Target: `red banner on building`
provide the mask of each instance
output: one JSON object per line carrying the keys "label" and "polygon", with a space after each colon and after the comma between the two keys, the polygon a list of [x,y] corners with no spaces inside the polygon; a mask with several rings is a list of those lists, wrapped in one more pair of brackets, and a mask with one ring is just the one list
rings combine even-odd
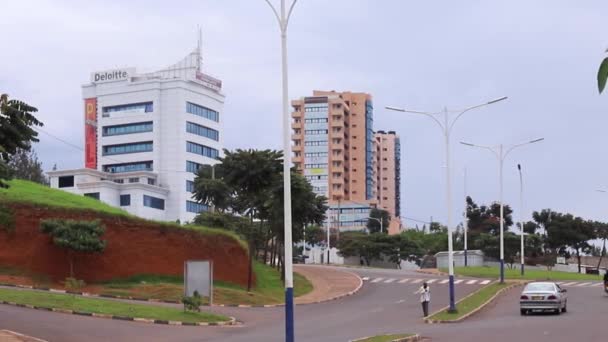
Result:
{"label": "red banner on building", "polygon": [[97,169],[97,103],[96,98],[85,99],[85,167],[92,169]]}

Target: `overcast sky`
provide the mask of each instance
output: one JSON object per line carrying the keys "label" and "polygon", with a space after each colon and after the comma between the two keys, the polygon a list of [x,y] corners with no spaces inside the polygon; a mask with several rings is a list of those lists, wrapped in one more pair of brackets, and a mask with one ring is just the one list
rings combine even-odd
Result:
{"label": "overcast sky", "polygon": [[[463,108],[506,95],[510,99],[466,114],[455,125],[452,142],[453,164],[454,222],[460,222],[464,202],[463,169],[468,169],[468,194],[481,204],[498,200],[498,163],[491,153],[457,144],[462,140],[488,145],[513,144],[543,136],[545,141],[515,150],[506,161],[504,171],[504,200],[515,206],[515,219],[519,218],[519,181],[516,165],[521,162],[525,181],[526,220],[534,209],[550,208],[608,222],[608,195],[593,191],[608,186],[608,133],[608,94],[598,95],[595,76],[607,45],[608,1],[526,0],[501,1],[299,0],[289,27],[290,99],[310,95],[313,89],[368,92],[374,97],[374,130],[397,130],[402,142],[402,216],[445,221],[444,149],[440,130],[427,117],[386,111],[386,105],[426,111]],[[131,66],[141,71],[153,71],[178,61],[196,46],[197,25],[203,26],[204,71],[223,80],[226,101],[223,116],[225,148],[281,148],[281,116],[280,40],[277,23],[264,0],[120,1],[69,1],[21,0],[2,2],[0,70],[0,91],[38,107],[44,130],[76,146],[83,147],[83,103],[80,90],[92,71]],[[83,167],[83,151],[41,133],[41,143],[34,146],[47,171],[56,163],[59,169]]]}

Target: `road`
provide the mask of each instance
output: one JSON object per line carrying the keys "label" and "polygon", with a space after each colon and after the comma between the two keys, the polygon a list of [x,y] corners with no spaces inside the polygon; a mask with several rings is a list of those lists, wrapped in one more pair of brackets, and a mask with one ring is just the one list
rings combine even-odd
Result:
{"label": "road", "polygon": [[[326,303],[296,306],[296,341],[314,341],[343,342],[357,337],[396,332],[416,332],[429,337],[434,341],[486,341],[491,336],[493,342],[520,340],[527,341],[534,337],[534,341],[571,341],[575,335],[578,341],[605,341],[603,330],[597,326],[603,317],[608,317],[608,299],[601,294],[601,288],[588,285],[567,287],[569,291],[569,312],[560,316],[541,315],[520,317],[518,307],[519,289],[511,291],[486,310],[462,324],[443,324],[429,325],[422,323],[418,296],[413,294],[423,281],[430,281],[432,294],[431,312],[446,306],[448,298],[447,285],[441,283],[446,277],[428,275],[402,270],[348,269],[368,279],[357,295]],[[214,312],[235,316],[245,324],[237,327],[187,327],[154,325],[52,313],[10,306],[0,305],[0,328],[9,329],[51,341],[222,341],[230,342],[247,341],[283,341],[283,308],[212,308]],[[456,293],[459,298],[483,286],[479,280],[474,282],[466,280],[457,285]]]}

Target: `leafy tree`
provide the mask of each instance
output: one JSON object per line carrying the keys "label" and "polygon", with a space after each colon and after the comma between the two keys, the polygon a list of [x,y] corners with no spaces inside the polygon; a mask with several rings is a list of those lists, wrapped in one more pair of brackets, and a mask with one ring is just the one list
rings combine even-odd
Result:
{"label": "leafy tree", "polygon": [[[369,216],[374,219],[367,219],[367,228],[370,233],[376,233],[381,232],[381,227],[384,233],[388,233],[388,229],[390,222],[390,214],[385,210],[373,208],[370,212]],[[383,221],[382,222],[382,227],[381,225],[379,220]]]}
{"label": "leafy tree", "polygon": [[441,251],[446,251],[448,247],[447,235],[447,231],[443,230],[428,234],[426,234],[422,231],[411,230],[407,230],[399,234],[405,237],[405,238],[415,242],[421,249],[423,254],[431,255]]}
{"label": "leafy tree", "polygon": [[[606,57],[601,63],[598,72],[597,76],[598,88],[600,94],[602,93],[605,87],[606,83],[608,79],[608,57]],[[608,49],[605,51],[608,52]]]}
{"label": "leafy tree", "polygon": [[324,231],[320,226],[315,224],[310,224],[312,225],[308,225],[305,229],[305,235],[306,243],[313,246],[318,245],[322,242],[326,240],[326,237]]}
{"label": "leafy tree", "polygon": [[32,150],[23,149],[19,148],[9,161],[9,167],[11,170],[13,177],[30,181],[45,185],[49,184],[48,178],[46,177],[42,168],[42,164],[38,159],[36,152]]}
{"label": "leafy tree", "polygon": [[74,270],[73,266],[77,253],[100,253],[104,251],[107,244],[101,237],[106,229],[101,225],[99,221],[87,221],[59,220],[52,219],[41,221],[41,231],[51,236],[53,243],[57,246],[66,250],[70,271],[70,277],[74,279]]}
{"label": "leafy tree", "polygon": [[38,142],[37,135],[39,134],[34,130],[33,126],[41,126],[44,124],[37,120],[33,113],[37,112],[36,108],[18,100],[9,100],[7,93],[0,95],[0,187],[7,187],[7,184],[1,180],[10,179],[11,175],[6,164],[17,151],[19,149],[29,150],[31,142]]}
{"label": "leafy tree", "polygon": [[[500,203],[493,203],[489,206],[483,205],[479,206],[473,201],[471,197],[467,196],[467,202],[468,232],[471,239],[475,239],[475,236],[484,233],[488,233],[494,235],[499,235],[500,231]],[[513,211],[509,205],[504,204],[503,207],[504,227],[505,231],[513,225],[512,214]]]}
{"label": "leafy tree", "polygon": [[385,258],[394,263],[398,263],[403,259],[415,259],[421,256],[423,252],[419,245],[414,241],[410,239],[407,235],[367,234],[363,232],[345,232],[338,243],[339,254],[345,257],[360,257],[368,267],[373,260],[382,260]]}
{"label": "leafy tree", "polygon": [[599,239],[603,240],[603,244],[599,255],[599,259],[597,267],[598,273],[603,258],[606,254],[606,241],[608,238],[608,224],[601,222],[594,222],[595,234],[595,236]]}

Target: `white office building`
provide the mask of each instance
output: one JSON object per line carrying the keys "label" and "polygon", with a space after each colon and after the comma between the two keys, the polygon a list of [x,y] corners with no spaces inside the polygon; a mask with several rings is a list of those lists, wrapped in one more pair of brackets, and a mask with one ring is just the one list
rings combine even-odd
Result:
{"label": "white office building", "polygon": [[135,215],[160,220],[188,222],[199,212],[208,209],[192,199],[194,173],[202,164],[214,164],[222,150],[223,133],[221,127],[224,96],[221,91],[221,81],[202,73],[200,43],[198,48],[182,60],[167,68],[151,73],[139,73],[133,68],[116,69],[91,73],[90,83],[83,85],[82,90],[85,107],[85,168],[49,172],[52,187],[96,198],[111,205],[118,206]]}

